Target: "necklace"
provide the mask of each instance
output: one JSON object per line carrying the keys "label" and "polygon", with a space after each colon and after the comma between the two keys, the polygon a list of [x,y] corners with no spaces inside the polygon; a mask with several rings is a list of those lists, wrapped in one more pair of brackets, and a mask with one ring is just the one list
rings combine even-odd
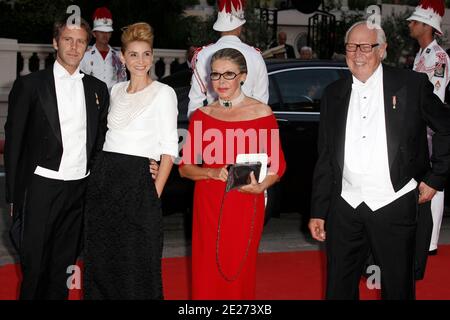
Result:
{"label": "necklace", "polygon": [[121,82],[117,84],[117,88],[111,92],[110,105],[110,110],[108,114],[108,127],[112,129],[123,129],[132,121],[146,110],[152,106],[153,102],[159,91],[160,87],[156,81],[141,90],[131,94],[126,92],[129,85],[129,81],[125,82]]}
{"label": "necklace", "polygon": [[238,104],[244,100],[246,96],[245,95],[242,91],[241,91],[240,95],[234,99],[232,100],[221,100],[223,99],[219,98],[219,104],[224,107],[227,108],[231,108],[234,104],[234,106]]}

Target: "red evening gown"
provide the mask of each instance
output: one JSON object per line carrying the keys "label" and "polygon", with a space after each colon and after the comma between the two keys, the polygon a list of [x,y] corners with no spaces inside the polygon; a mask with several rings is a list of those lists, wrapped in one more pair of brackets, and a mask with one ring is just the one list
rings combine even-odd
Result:
{"label": "red evening gown", "polygon": [[[222,219],[219,218],[222,201],[225,191],[225,182],[209,179],[196,181],[194,195],[192,242],[192,299],[254,299],[256,282],[256,259],[264,221],[264,194],[255,195],[242,193],[236,190],[230,191],[226,196],[223,204]],[[285,160],[280,144],[278,128],[275,116],[271,115],[252,120],[236,121],[227,121],[216,119],[197,109],[190,119],[189,135],[183,148],[183,163],[195,163],[205,167],[216,168],[235,162],[237,154],[246,153],[267,153],[269,157],[269,171],[275,172],[281,177],[285,170]],[[199,164],[200,158],[204,163]]]}

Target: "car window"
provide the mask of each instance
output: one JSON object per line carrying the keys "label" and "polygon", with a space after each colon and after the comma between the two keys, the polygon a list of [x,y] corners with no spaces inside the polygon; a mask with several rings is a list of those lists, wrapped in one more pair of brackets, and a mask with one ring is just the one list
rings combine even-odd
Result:
{"label": "car window", "polygon": [[320,100],[325,87],[332,82],[340,78],[339,71],[338,69],[292,69],[270,75],[271,81],[270,83],[274,91],[276,87],[281,94],[280,101],[275,101],[278,107],[273,110],[288,111],[319,111]]}
{"label": "car window", "polygon": [[281,103],[279,94],[279,90],[277,87],[277,85],[273,77],[269,77],[269,100],[268,104],[271,106],[272,110],[280,110],[281,106]]}

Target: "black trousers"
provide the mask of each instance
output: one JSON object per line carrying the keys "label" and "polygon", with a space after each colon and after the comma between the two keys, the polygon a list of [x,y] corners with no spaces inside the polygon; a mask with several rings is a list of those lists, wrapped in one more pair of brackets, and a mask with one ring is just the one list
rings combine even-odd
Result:
{"label": "black trousers", "polygon": [[79,254],[84,204],[84,198],[86,179],[73,181],[62,181],[49,179],[34,175],[26,191],[23,232],[23,241],[20,253],[23,278],[20,293],[20,300],[44,299],[55,300],[68,299],[68,291],[67,280],[73,273],[72,269],[68,274],[68,267],[75,264]]}
{"label": "black trousers", "polygon": [[373,212],[364,202],[354,210],[340,195],[331,211],[326,224],[327,236],[327,278],[326,299],[359,299],[359,283],[369,252],[372,252],[375,264],[379,266],[381,282],[381,291],[382,299],[397,300],[404,300],[415,299],[414,261],[415,247],[415,235],[417,223],[417,191],[413,190],[388,205]]}

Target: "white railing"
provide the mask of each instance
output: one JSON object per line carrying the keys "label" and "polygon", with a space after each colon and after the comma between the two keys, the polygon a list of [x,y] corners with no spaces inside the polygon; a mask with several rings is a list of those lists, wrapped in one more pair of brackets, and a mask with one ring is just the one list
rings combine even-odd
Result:
{"label": "white railing", "polygon": [[[19,51],[23,59],[23,67],[21,71],[20,70],[20,75],[26,75],[30,73],[29,64],[31,58],[35,52],[39,60],[39,70],[45,69],[45,62],[47,58],[55,52],[54,48],[48,44],[19,44]],[[185,62],[185,50],[161,49],[154,49],[154,60],[155,64],[158,60],[162,59],[164,66],[164,72],[163,77],[170,75],[170,68],[172,63],[177,59],[180,64]],[[156,77],[154,65],[150,72],[153,79],[158,78]],[[115,48],[119,50],[121,48]]]}
{"label": "white railing", "polygon": [[39,70],[45,69],[45,61],[49,55],[55,52],[54,48],[50,45],[42,44],[19,44],[19,51],[23,59],[23,67],[21,71],[20,70],[20,75],[26,75],[30,73],[29,65],[30,59],[35,52],[37,54],[39,61]]}
{"label": "white railing", "polygon": [[[155,63],[161,58],[164,63],[165,68],[163,77],[170,75],[170,67],[173,61],[176,60],[181,64],[185,62],[186,58],[185,54],[187,54],[185,50],[163,49],[154,49],[154,63]],[[153,79],[156,79],[154,64],[150,71]]]}

